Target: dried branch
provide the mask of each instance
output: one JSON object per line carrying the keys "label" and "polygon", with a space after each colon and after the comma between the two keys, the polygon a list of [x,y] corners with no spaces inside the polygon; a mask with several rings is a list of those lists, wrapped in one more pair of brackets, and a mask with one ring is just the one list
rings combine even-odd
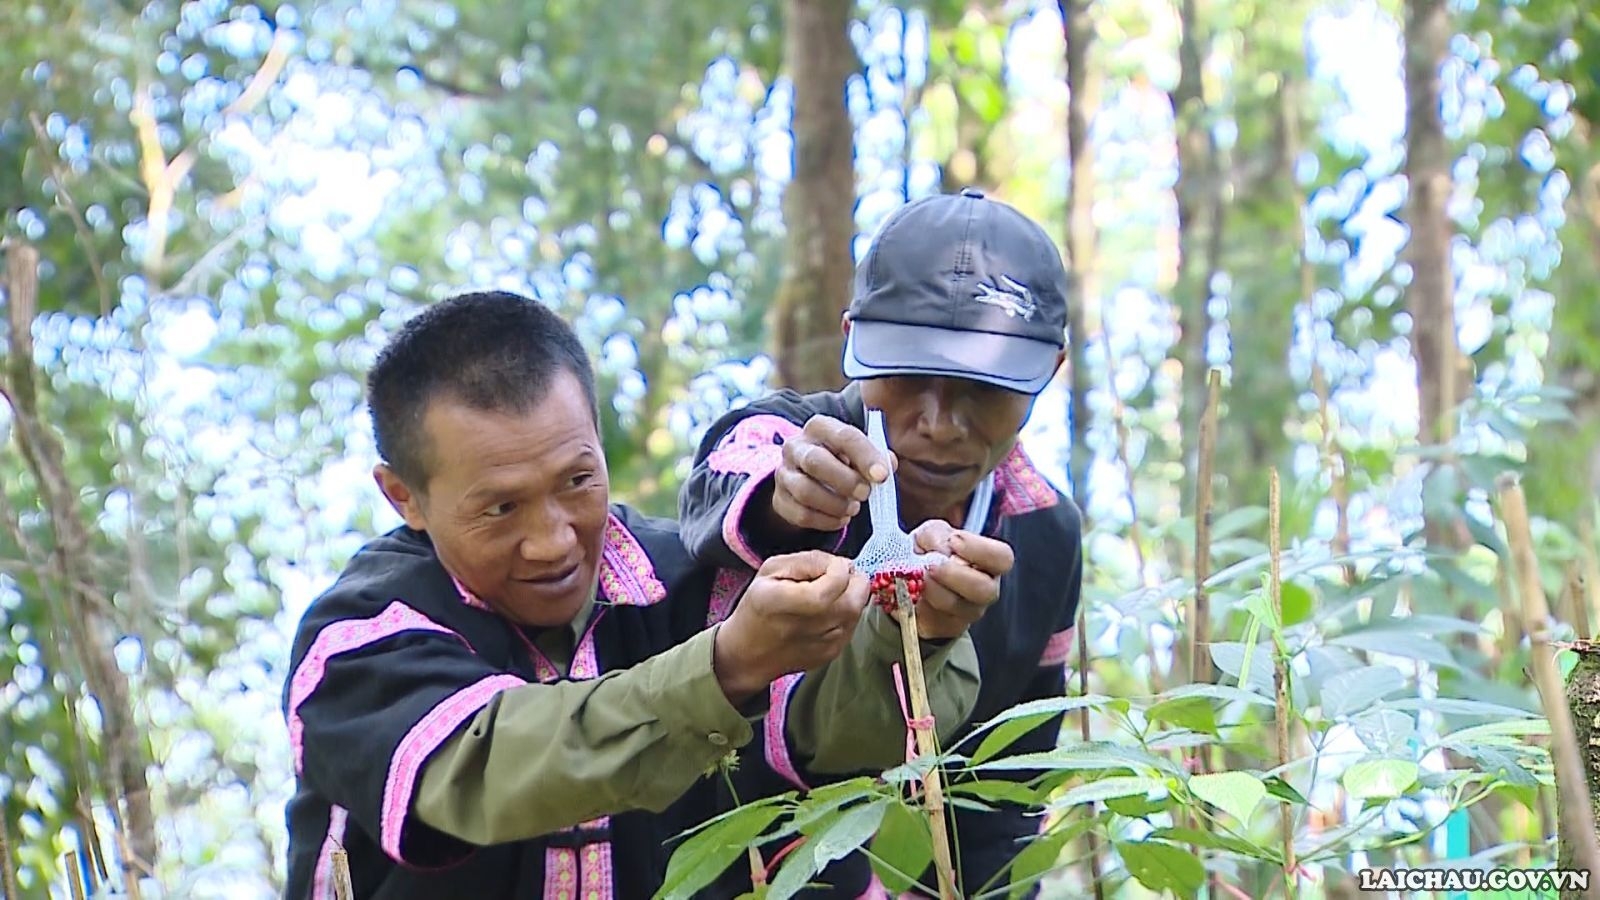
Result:
{"label": "dried branch", "polygon": [[[1540,579],[1524,492],[1514,476],[1507,475],[1498,480],[1499,503],[1521,602],[1521,616],[1506,616],[1508,625],[1519,621],[1529,639],[1534,678],[1550,728],[1551,754],[1554,762],[1556,782],[1562,801],[1560,831],[1565,842],[1571,847],[1576,866],[1591,872],[1600,872],[1600,848],[1584,766],[1551,637],[1553,622]],[[1600,897],[1600,884],[1594,884],[1585,896]]]}
{"label": "dried branch", "polygon": [[4,798],[0,796],[0,887],[6,898],[21,898],[17,883],[16,866],[11,847],[8,806]]}

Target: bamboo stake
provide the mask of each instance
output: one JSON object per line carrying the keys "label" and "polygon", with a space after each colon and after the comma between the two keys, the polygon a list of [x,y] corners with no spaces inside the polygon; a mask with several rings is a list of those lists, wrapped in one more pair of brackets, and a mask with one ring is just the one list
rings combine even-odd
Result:
{"label": "bamboo stake", "polygon": [[[1551,748],[1558,790],[1562,796],[1560,831],[1572,849],[1577,867],[1600,873],[1600,840],[1591,814],[1592,804],[1560,671],[1550,642],[1551,616],[1540,581],[1525,496],[1515,476],[1507,475],[1498,480],[1500,506],[1521,602],[1521,616],[1507,615],[1507,623],[1519,622],[1530,639],[1533,674],[1550,727]],[[1593,884],[1585,897],[1600,897],[1600,883]]]}
{"label": "bamboo stake", "polygon": [[7,817],[6,805],[0,797],[0,890],[3,890],[7,899],[20,898],[17,882],[15,863],[12,854]]}
{"label": "bamboo stake", "polygon": [[[913,728],[919,754],[926,756],[937,756],[937,737],[932,725],[932,713],[927,691],[916,618],[916,608],[909,595],[904,578],[896,577],[894,581],[897,605],[900,611],[900,626],[912,715],[916,722]],[[940,769],[935,763],[924,781],[924,803],[929,816],[935,866],[938,877],[941,900],[955,900],[955,882]]]}
{"label": "bamboo stake", "polygon": [[[1269,546],[1270,564],[1269,587],[1270,599],[1277,621],[1281,623],[1283,618],[1281,578],[1280,489],[1278,470],[1274,467],[1270,472],[1269,517]],[[1276,738],[1278,762],[1281,769],[1289,763],[1289,712],[1287,660],[1277,644],[1276,632],[1274,638],[1274,676],[1276,699]],[[1280,818],[1284,858],[1285,894],[1291,898],[1297,895],[1297,864],[1294,846],[1295,827],[1292,804],[1284,799],[1280,804]]]}

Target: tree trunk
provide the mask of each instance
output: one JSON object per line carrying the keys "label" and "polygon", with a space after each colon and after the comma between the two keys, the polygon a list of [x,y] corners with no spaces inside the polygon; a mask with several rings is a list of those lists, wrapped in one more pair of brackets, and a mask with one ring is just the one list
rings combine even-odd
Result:
{"label": "tree trunk", "polygon": [[55,536],[49,565],[65,599],[64,634],[58,636],[76,657],[86,686],[100,710],[108,799],[118,824],[120,856],[130,896],[137,897],[138,879],[153,872],[158,847],[147,774],[149,760],[144,737],[135,723],[129,686],[111,651],[119,637],[108,613],[110,600],[98,589],[90,539],[79,510],[78,491],[68,480],[60,438],[39,411],[30,333],[36,308],[38,255],[32,247],[16,242],[7,253],[8,309],[11,330],[6,385],[19,448],[39,488],[40,500]]}
{"label": "tree trunk", "polygon": [[1201,248],[1216,248],[1221,230],[1222,191],[1216,165],[1216,150],[1210,130],[1203,92],[1201,65],[1204,54],[1198,28],[1197,0],[1180,0],[1181,36],[1179,50],[1180,78],[1170,96],[1178,144],[1179,170],[1174,190],[1177,204],[1178,264],[1173,299],[1179,310],[1179,345],[1176,352],[1182,365],[1182,401],[1180,409],[1181,450],[1184,476],[1181,488],[1181,508],[1191,515],[1194,511],[1199,421],[1206,403],[1208,370],[1206,344],[1212,321],[1209,311],[1212,264],[1205,264]]}
{"label": "tree trunk", "polygon": [[[1458,388],[1461,366],[1454,315],[1454,287],[1450,255],[1453,228],[1445,210],[1452,191],[1452,159],[1442,123],[1440,71],[1447,55],[1451,28],[1446,0],[1407,0],[1404,59],[1407,118],[1405,172],[1409,189],[1403,215],[1410,234],[1405,253],[1413,274],[1406,301],[1412,320],[1412,342],[1417,371],[1420,416],[1419,439],[1424,446],[1448,443],[1454,436],[1454,414],[1460,400]],[[1425,523],[1430,547],[1460,548],[1463,544],[1453,522],[1434,514]]]}
{"label": "tree trunk", "polygon": [[1095,83],[1087,62],[1093,35],[1093,24],[1089,11],[1089,0],[1059,0],[1066,45],[1067,118],[1069,177],[1067,200],[1068,224],[1066,245],[1071,282],[1068,299],[1070,358],[1070,429],[1071,441],[1070,472],[1073,499],[1080,509],[1087,512],[1089,497],[1088,481],[1093,454],[1088,441],[1091,424],[1088,399],[1092,384],[1089,371],[1087,309],[1098,295],[1095,279],[1097,236],[1093,215],[1094,189],[1093,155],[1088,136],[1091,113],[1096,101]]}
{"label": "tree trunk", "polygon": [[847,0],[785,0],[785,66],[793,82],[793,176],[783,195],[783,209],[786,228],[785,269],[772,309],[777,385],[805,392],[842,386],[840,316],[849,303],[853,265],[851,245],[854,234],[855,183],[853,130],[846,105],[846,80],[860,67],[848,30],[853,4]]}

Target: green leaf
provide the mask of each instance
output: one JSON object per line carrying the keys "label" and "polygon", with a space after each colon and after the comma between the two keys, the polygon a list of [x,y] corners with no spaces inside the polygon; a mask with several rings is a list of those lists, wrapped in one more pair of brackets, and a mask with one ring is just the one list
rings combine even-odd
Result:
{"label": "green leaf", "polygon": [[1007,757],[970,767],[966,771],[1007,771],[1041,769],[1057,771],[1072,771],[1118,769],[1162,771],[1178,774],[1178,770],[1171,760],[1148,753],[1137,747],[1095,743],[1087,745],[1071,745],[1052,751]]}
{"label": "green leaf", "polygon": [[1331,644],[1407,658],[1421,660],[1442,668],[1458,668],[1458,664],[1445,646],[1433,638],[1396,629],[1371,629],[1348,633],[1328,640]]}
{"label": "green leaf", "polygon": [[1247,772],[1236,771],[1192,776],[1188,783],[1189,790],[1198,798],[1217,807],[1235,818],[1243,825],[1248,825],[1250,815],[1267,794],[1266,788],[1257,776]]}
{"label": "green leaf", "polygon": [[1160,702],[1149,708],[1146,714],[1151,720],[1164,721],[1193,731],[1217,734],[1217,729],[1215,712],[1210,702],[1205,697],[1189,696]]}
{"label": "green leaf", "polygon": [[1405,678],[1399,671],[1387,665],[1374,665],[1337,673],[1323,683],[1321,691],[1321,704],[1324,717],[1335,719],[1366,710],[1375,702],[1405,687]]}
{"label": "green leaf", "polygon": [[1391,709],[1374,709],[1352,716],[1350,723],[1358,736],[1369,749],[1378,753],[1392,753],[1404,750],[1410,737],[1415,733],[1415,721],[1410,715]]}
{"label": "green leaf", "polygon": [[1014,781],[1000,780],[978,780],[952,783],[947,792],[953,795],[969,795],[993,802],[1008,802],[1027,806],[1039,802],[1039,791],[1026,785]]}
{"label": "green leaf", "polygon": [[1199,859],[1185,848],[1157,840],[1146,840],[1139,842],[1114,842],[1117,851],[1122,858],[1130,874],[1148,889],[1159,892],[1169,890],[1181,897],[1194,897],[1205,880],[1205,870]]}
{"label": "green leaf", "polygon": [[1244,840],[1229,835],[1183,827],[1165,827],[1154,830],[1150,836],[1175,843],[1188,844],[1203,848],[1227,851],[1252,859],[1275,859],[1270,851]]}
{"label": "green leaf", "polygon": [[1404,698],[1388,702],[1389,708],[1412,711],[1421,710],[1444,714],[1501,717],[1534,718],[1537,714],[1524,710],[1493,703],[1452,698]]}
{"label": "green leaf", "polygon": [[1212,684],[1188,684],[1164,692],[1158,696],[1164,702],[1192,697],[1201,697],[1228,702],[1243,702],[1249,704],[1270,706],[1275,704],[1273,700],[1235,686]]}
{"label": "green leaf", "polygon": [[769,899],[774,900],[787,900],[805,887],[813,876],[828,864],[860,848],[876,830],[892,800],[881,798],[841,812],[820,829],[797,851],[787,857],[770,885]]}
{"label": "green leaf", "polygon": [[778,805],[745,806],[688,839],[673,852],[663,884],[654,896],[659,900],[679,900],[693,897],[725,871],[783,811]]}
{"label": "green leaf", "polygon": [[1167,782],[1163,779],[1144,776],[1113,776],[1079,785],[1069,790],[1049,804],[1050,811],[1069,809],[1083,804],[1115,797],[1144,796],[1157,792],[1167,793]]}
{"label": "green leaf", "polygon": [[[1030,719],[1040,715],[1046,716],[1073,711],[1084,708],[1097,709],[1113,702],[1112,698],[1093,694],[1069,697],[1050,697],[1018,704],[1005,710],[973,729],[971,733],[952,749],[965,745],[978,735],[994,730],[1007,723],[1020,719]],[[981,761],[998,752],[1043,720],[1037,720],[1033,724],[1017,727],[1010,739],[996,747],[990,747],[990,742],[986,740],[980,744],[979,752],[974,755],[974,762]],[[985,749],[991,750],[988,754],[984,754]]]}
{"label": "green leaf", "polygon": [[1283,626],[1290,626],[1301,623],[1309,619],[1315,605],[1314,596],[1310,590],[1297,583],[1286,582],[1281,585],[1281,593],[1283,613]]}
{"label": "green leaf", "polygon": [[1268,512],[1265,508],[1257,506],[1248,506],[1233,509],[1214,520],[1211,527],[1211,536],[1214,541],[1229,537],[1233,535],[1266,524],[1268,517]]}
{"label": "green leaf", "polygon": [[1059,865],[1062,851],[1068,843],[1100,822],[1097,818],[1089,817],[1055,829],[1031,839],[1027,846],[1018,853],[1009,864],[1011,890],[1010,897],[1015,900],[1026,894],[1033,883]]}
{"label": "green leaf", "polygon": [[1036,728],[1042,725],[1058,713],[1037,713],[1004,722],[994,729],[981,743],[971,759],[975,763],[980,763],[1007,749],[1011,744]]}
{"label": "green leaf", "polygon": [[1218,642],[1211,645],[1211,657],[1217,668],[1239,681],[1248,661],[1249,669],[1247,682],[1241,681],[1241,687],[1257,692],[1265,696],[1272,696],[1275,692],[1273,681],[1273,662],[1269,649],[1263,644],[1250,645],[1248,658],[1246,645],[1239,642]]}
{"label": "green leaf", "polygon": [[1310,805],[1308,800],[1286,781],[1279,776],[1269,776],[1263,780],[1269,794],[1278,799],[1302,806]]}
{"label": "green leaf", "polygon": [[933,848],[930,830],[923,816],[917,811],[900,802],[893,802],[887,807],[880,826],[871,843],[872,867],[891,895],[896,896],[909,889],[914,879],[920,876],[932,858]]}
{"label": "green leaf", "polygon": [[1132,819],[1146,818],[1166,810],[1173,805],[1173,798],[1169,795],[1153,800],[1143,795],[1128,796],[1107,798],[1104,802],[1105,808],[1119,815]]}
{"label": "green leaf", "polygon": [[1416,763],[1409,760],[1391,759],[1378,759],[1359,762],[1346,769],[1341,779],[1346,790],[1353,799],[1392,799],[1403,795],[1416,781],[1420,770]]}

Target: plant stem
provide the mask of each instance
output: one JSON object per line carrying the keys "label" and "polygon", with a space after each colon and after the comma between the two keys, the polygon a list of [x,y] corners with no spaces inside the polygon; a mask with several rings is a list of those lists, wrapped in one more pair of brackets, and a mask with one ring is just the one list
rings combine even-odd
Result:
{"label": "plant stem", "polygon": [[[1077,616],[1076,631],[1078,658],[1078,676],[1080,696],[1088,697],[1088,667],[1087,622],[1085,606],[1080,602]],[[1089,855],[1090,873],[1096,900],[1104,900],[1098,859],[1100,846],[1098,837],[1091,827],[1086,833]],[[1080,733],[1085,744],[1091,740],[1089,709],[1085,706],[1079,710]],[[1091,816],[1097,815],[1096,805],[1091,803],[1088,810]]]}
{"label": "plant stem", "polygon": [[[1275,467],[1270,471],[1269,518],[1269,547],[1270,561],[1269,592],[1276,623],[1274,630],[1274,677],[1276,697],[1276,733],[1277,755],[1280,766],[1287,766],[1289,759],[1289,711],[1287,660],[1279,641],[1283,618],[1281,580],[1280,487],[1278,471]],[[1297,866],[1294,847],[1295,826],[1292,804],[1284,799],[1280,804],[1280,813],[1284,861],[1285,895],[1293,899],[1297,894]]]}
{"label": "plant stem", "polygon": [[[901,613],[900,626],[912,715],[917,722],[913,729],[919,753],[924,756],[937,757],[937,738],[932,725],[931,705],[928,698],[914,603],[910,599],[904,579],[897,577],[894,581],[897,605]],[[954,900],[956,893],[940,768],[935,761],[924,781],[924,801],[929,817],[935,866],[939,882],[941,900]]]}
{"label": "plant stem", "polygon": [[[1514,476],[1502,478],[1498,484],[1500,505],[1521,602],[1521,616],[1506,615],[1507,624],[1519,623],[1529,635],[1533,674],[1550,727],[1551,752],[1557,787],[1562,798],[1560,832],[1571,849],[1575,865],[1591,872],[1600,871],[1600,841],[1593,818],[1589,814],[1592,804],[1561,675],[1550,640],[1551,616],[1539,577],[1538,564],[1534,551],[1525,496]],[[1585,896],[1600,897],[1600,884],[1595,884]]]}

